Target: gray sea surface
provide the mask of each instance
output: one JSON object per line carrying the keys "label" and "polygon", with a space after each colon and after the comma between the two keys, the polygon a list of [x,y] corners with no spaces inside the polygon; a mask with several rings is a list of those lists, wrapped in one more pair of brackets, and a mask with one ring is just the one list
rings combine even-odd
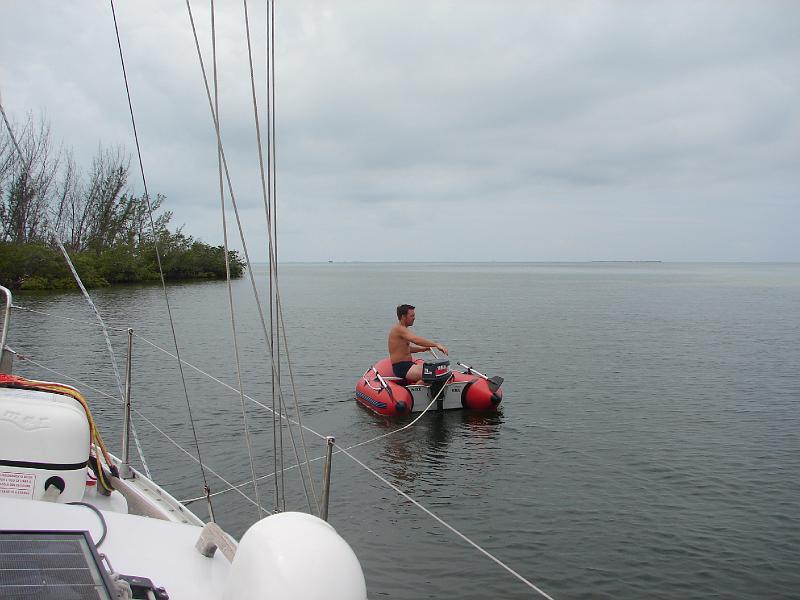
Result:
{"label": "gray sea surface", "polygon": [[[351,450],[354,456],[555,599],[799,598],[800,586],[800,264],[545,263],[413,264],[286,264],[280,267],[280,289],[291,363],[281,362],[281,384],[287,403],[293,405],[292,378],[305,426],[345,448],[397,429],[409,420],[391,421],[369,413],[353,400],[353,388],[364,370],[386,354],[386,337],[397,303],[417,305],[416,333],[449,345],[452,359],[505,378],[503,409],[494,416],[454,412],[424,415],[413,427]],[[108,325],[120,373],[124,374],[128,327],[133,328],[133,403],[145,457],[155,479],[182,500],[202,496],[202,479],[188,415],[190,405],[203,463],[231,483],[251,478],[240,396],[189,366],[183,367],[188,393],[184,395],[176,360],[159,348],[175,354],[162,289],[157,286],[127,286],[92,291],[93,299]],[[370,598],[533,598],[538,594],[346,456],[335,455],[329,520],[356,552],[365,570]],[[111,361],[92,311],[79,293],[18,293],[8,345],[39,363],[17,360],[15,373],[76,384],[87,394],[109,447],[119,453],[122,410]],[[169,284],[168,295],[182,359],[236,389],[237,377],[226,282]],[[232,283],[243,390],[259,403],[273,406],[269,356],[248,278]],[[289,433],[275,436],[270,411],[247,401],[247,419],[259,476],[297,464]],[[259,517],[256,508],[237,492],[225,493],[213,499],[219,522],[238,537]],[[266,476],[257,491],[266,509],[276,508],[276,493],[285,490],[286,510],[310,510],[296,467],[280,482]],[[324,456],[325,440],[307,430],[303,436],[311,458]],[[268,298],[265,268],[253,270],[262,298]],[[316,492],[320,490],[322,460],[311,464]],[[227,486],[209,471],[206,476],[214,492]],[[205,518],[204,500],[190,506]],[[254,498],[252,483],[241,491]]]}

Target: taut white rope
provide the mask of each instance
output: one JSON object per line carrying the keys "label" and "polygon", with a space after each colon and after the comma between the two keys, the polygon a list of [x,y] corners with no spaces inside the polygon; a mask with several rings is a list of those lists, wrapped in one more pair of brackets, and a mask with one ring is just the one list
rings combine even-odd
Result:
{"label": "taut white rope", "polygon": [[554,600],[553,598],[523,576],[459,531],[430,510],[355,457],[346,450],[340,448],[340,451],[363,468],[407,500],[412,503],[429,516],[490,559],[532,589],[548,600]]}
{"label": "taut white rope", "polygon": [[[548,600],[554,600],[551,596],[489,552],[395,485],[354,456],[349,451],[410,428],[428,411],[438,397],[438,394],[421,413],[411,422],[402,427],[359,443],[344,448],[335,444],[337,454],[342,453],[354,462],[432,518],[494,562],[516,578]],[[234,485],[206,465],[206,469],[230,487],[210,495],[214,496],[234,490],[255,506],[255,502],[239,489],[251,483],[250,481]],[[179,449],[193,460],[200,461],[143,415],[136,409],[137,414]],[[48,371],[71,380],[110,398],[114,397],[77,380],[45,366],[29,358],[17,355]],[[182,361],[189,367],[227,388],[235,392],[235,388],[189,363]],[[169,352],[139,335],[134,334],[152,347],[168,354]],[[248,400],[267,410],[272,410],[262,403],[245,395]],[[207,495],[182,501],[183,504],[188,504],[208,497]],[[302,427],[321,438],[326,437],[306,426]],[[256,478],[260,480],[277,475],[276,472]],[[324,456],[311,459],[310,463],[321,460]],[[301,468],[299,463],[286,469]]]}
{"label": "taut white rope", "polygon": [[[105,323],[99,311],[91,298],[73,264],[66,250],[61,242],[58,238],[54,238],[78,286],[84,297],[92,309],[101,327],[109,354],[114,375],[116,380],[121,401],[124,402],[125,394],[123,389],[122,382],[118,369],[115,356]],[[135,444],[146,475],[152,479],[151,474],[144,456],[142,448],[133,422],[131,420],[130,425]]]}

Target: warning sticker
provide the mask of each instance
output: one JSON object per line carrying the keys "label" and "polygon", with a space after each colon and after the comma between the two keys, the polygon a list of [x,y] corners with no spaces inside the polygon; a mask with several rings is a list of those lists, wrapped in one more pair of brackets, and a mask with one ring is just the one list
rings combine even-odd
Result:
{"label": "warning sticker", "polygon": [[0,471],[0,495],[28,499],[33,497],[36,475],[32,473]]}

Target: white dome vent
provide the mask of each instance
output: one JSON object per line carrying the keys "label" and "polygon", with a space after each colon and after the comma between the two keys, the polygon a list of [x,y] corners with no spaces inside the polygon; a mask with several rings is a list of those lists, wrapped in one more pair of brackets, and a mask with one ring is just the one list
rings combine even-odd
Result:
{"label": "white dome vent", "polygon": [[226,600],[288,599],[295,600],[366,600],[366,585],[361,565],[352,549],[327,522],[306,513],[286,512],[269,516],[252,525],[243,536],[232,564]]}

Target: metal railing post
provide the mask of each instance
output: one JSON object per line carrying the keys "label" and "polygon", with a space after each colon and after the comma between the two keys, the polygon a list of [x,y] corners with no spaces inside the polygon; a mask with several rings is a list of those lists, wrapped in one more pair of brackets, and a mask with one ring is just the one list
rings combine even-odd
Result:
{"label": "metal railing post", "polygon": [[0,290],[5,294],[6,300],[2,330],[0,337],[0,373],[4,373],[11,374],[12,370],[12,364],[11,353],[7,354],[5,346],[9,327],[11,306],[12,306],[12,295],[10,290],[0,285]]}
{"label": "metal railing post", "polygon": [[126,370],[126,380],[124,406],[123,437],[122,440],[122,467],[121,474],[122,478],[131,478],[131,472],[129,460],[130,448],[130,430],[131,408],[131,389],[132,367],[132,351],[133,329],[128,328],[128,348]]}
{"label": "metal railing post", "polygon": [[323,476],[323,491],[321,505],[321,518],[326,521],[328,520],[328,515],[330,491],[330,479],[332,463],[332,452],[335,441],[335,437],[331,436],[326,436],[327,447],[326,460],[325,462]]}

